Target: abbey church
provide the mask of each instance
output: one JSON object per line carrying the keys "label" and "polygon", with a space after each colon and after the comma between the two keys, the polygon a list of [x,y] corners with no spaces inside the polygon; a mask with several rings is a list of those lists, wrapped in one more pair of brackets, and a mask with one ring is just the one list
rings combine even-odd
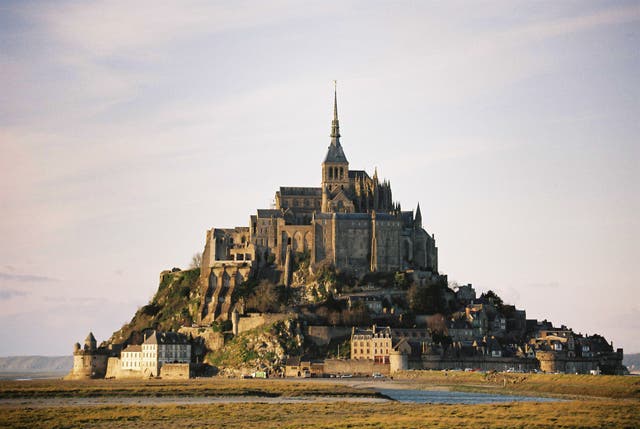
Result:
{"label": "abbey church", "polygon": [[291,278],[291,266],[294,253],[308,253],[311,264],[327,261],[338,269],[351,271],[355,275],[378,271],[389,272],[411,269],[437,274],[438,270],[437,248],[434,237],[423,228],[420,206],[414,211],[402,211],[400,204],[393,201],[390,182],[378,180],[377,170],[371,177],[365,170],[349,170],[349,162],[341,145],[336,93],[334,92],[333,118],[331,126],[330,143],[321,168],[321,182],[319,187],[280,187],[275,194],[275,207],[270,209],[258,209],[256,214],[250,216],[249,227],[214,228],[207,231],[201,267],[201,282],[206,288],[200,310],[201,320],[205,322],[221,318],[228,318],[231,310],[231,292],[235,286],[245,280],[257,269],[273,264],[282,274],[282,283],[288,285]]}

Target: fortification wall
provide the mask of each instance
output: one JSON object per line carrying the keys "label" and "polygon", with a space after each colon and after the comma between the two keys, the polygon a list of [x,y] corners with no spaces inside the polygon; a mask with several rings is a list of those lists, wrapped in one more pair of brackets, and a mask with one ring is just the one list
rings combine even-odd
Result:
{"label": "fortification wall", "polygon": [[392,352],[389,357],[390,374],[393,374],[399,371],[409,370],[409,364],[408,355],[403,353],[396,352]]}
{"label": "fortification wall", "polygon": [[389,375],[390,371],[390,366],[387,364],[376,363],[371,360],[332,359],[327,359],[324,363],[324,370],[325,374],[351,374],[355,376],[370,376],[374,373],[380,373],[384,375]]}
{"label": "fortification wall", "polygon": [[548,373],[554,373],[558,372],[563,373],[569,373],[588,374],[590,371],[599,369],[600,365],[600,359],[596,357],[588,358],[569,358],[566,352],[542,351],[537,351],[536,356],[537,360],[539,360],[541,370]]}
{"label": "fortification wall", "polygon": [[351,334],[351,327],[342,327],[320,326],[308,326],[305,337],[309,339],[319,346],[327,345],[332,340],[337,339],[339,340],[349,338]]}
{"label": "fortification wall", "polygon": [[107,363],[107,367],[105,377],[107,379],[137,379],[146,378],[142,371],[131,370],[127,369],[123,369],[121,363],[121,359],[117,357],[110,357]]}
{"label": "fortification wall", "polygon": [[120,358],[116,357],[110,357],[109,359],[108,357],[107,367],[105,375],[105,378],[109,379],[114,378],[118,378],[118,374],[120,370],[121,365],[120,360]]}
{"label": "fortification wall", "polygon": [[181,327],[178,332],[187,336],[191,336],[193,338],[202,338],[207,349],[213,351],[221,349],[224,347],[224,336],[222,332],[218,332],[214,331],[210,328],[194,327]]}
{"label": "fortification wall", "polygon": [[161,368],[160,373],[160,377],[164,379],[188,379],[192,377],[193,371],[191,365],[188,363],[165,363]]}
{"label": "fortification wall", "polygon": [[467,368],[478,369],[486,371],[504,371],[512,368],[515,370],[529,371],[540,368],[537,359],[519,358],[505,358],[482,356],[470,358],[446,359],[439,356],[422,356],[422,369],[432,370],[455,369],[463,369]]}
{"label": "fortification wall", "polygon": [[264,325],[272,324],[280,321],[292,319],[297,319],[297,315],[292,313],[251,313],[247,316],[239,317],[238,324],[238,333],[240,333],[254,329]]}
{"label": "fortification wall", "polygon": [[82,351],[74,353],[74,364],[72,370],[65,378],[66,379],[104,378],[106,372],[108,355],[100,352],[91,352]]}

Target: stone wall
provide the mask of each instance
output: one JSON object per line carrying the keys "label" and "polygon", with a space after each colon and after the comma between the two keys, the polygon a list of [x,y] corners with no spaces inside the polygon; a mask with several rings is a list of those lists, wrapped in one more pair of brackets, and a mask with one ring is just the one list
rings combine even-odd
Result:
{"label": "stone wall", "polygon": [[[422,369],[432,370],[455,369],[462,369],[469,368],[487,371],[493,370],[498,371],[504,371],[512,368],[516,370],[529,371],[539,368],[539,363],[537,359],[521,358],[507,358],[483,356],[468,358],[449,359],[438,356],[428,356],[422,356]],[[414,366],[409,363],[410,369]]]}
{"label": "stone wall", "polygon": [[370,267],[371,243],[371,219],[369,214],[345,219],[339,217],[334,220],[335,224],[335,254],[336,266],[341,268],[346,267],[357,272],[367,272]]}
{"label": "stone wall", "polygon": [[387,364],[376,363],[371,360],[332,359],[327,359],[324,363],[324,370],[325,374],[351,374],[355,376],[370,376],[374,373],[380,373],[384,375],[389,375],[390,371],[390,366]]}
{"label": "stone wall", "polygon": [[214,331],[210,328],[196,327],[181,327],[178,332],[187,336],[191,336],[193,338],[202,338],[204,342],[205,347],[209,350],[213,351],[222,349],[225,345],[224,340],[224,336],[222,332],[218,332]]}
{"label": "stone wall", "polygon": [[160,373],[160,377],[164,379],[187,379],[191,378],[193,373],[192,366],[188,363],[165,363],[161,368]]}
{"label": "stone wall", "polygon": [[231,261],[214,261],[211,266],[205,266],[204,261],[201,270],[200,286],[201,290],[201,300],[198,312],[198,319],[201,324],[208,324],[216,320],[228,320],[232,309],[232,297],[235,287],[249,278],[252,271],[252,265],[251,261],[243,261],[239,262]]}
{"label": "stone wall", "polygon": [[107,368],[107,364],[108,354],[101,351],[79,351],[74,353],[73,360],[73,367],[69,374],[64,378],[67,379],[104,378]]}
{"label": "stone wall", "polygon": [[114,378],[118,378],[121,363],[120,362],[120,358],[116,357],[110,357],[109,359],[108,357],[107,367],[105,375],[105,378],[109,379]]}
{"label": "stone wall", "polygon": [[292,313],[249,313],[248,316],[239,317],[238,324],[238,333],[240,333],[254,329],[264,325],[268,325],[280,321],[292,319],[297,319],[297,315]]}
{"label": "stone wall", "polygon": [[109,357],[108,359],[106,372],[105,377],[107,379],[139,379],[146,378],[142,371],[131,370],[127,369],[122,369],[121,364],[120,358],[116,357]]}
{"label": "stone wall", "polygon": [[399,371],[403,371],[409,369],[408,355],[404,353],[394,351],[390,354],[389,358],[390,374],[393,374]]}
{"label": "stone wall", "polygon": [[330,341],[335,339],[340,340],[349,338],[352,331],[351,327],[342,327],[320,326],[308,326],[305,335],[305,337],[309,339],[319,346],[323,346],[329,344]]}
{"label": "stone wall", "polygon": [[568,357],[567,352],[541,351],[537,351],[536,356],[537,360],[539,360],[541,370],[548,373],[571,373],[588,374],[590,371],[599,369],[599,359],[595,357],[589,358],[582,358]]}

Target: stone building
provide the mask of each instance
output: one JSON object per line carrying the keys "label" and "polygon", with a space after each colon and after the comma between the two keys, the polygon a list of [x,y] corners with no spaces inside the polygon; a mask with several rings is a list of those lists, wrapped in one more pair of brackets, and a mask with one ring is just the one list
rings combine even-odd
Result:
{"label": "stone building", "polygon": [[415,352],[419,354],[426,344],[431,342],[431,337],[426,329],[404,328],[378,327],[374,324],[371,329],[353,328],[350,342],[351,348],[351,360],[370,360],[378,363],[389,364],[390,355],[395,351],[404,353],[409,355]]}
{"label": "stone building", "polygon": [[111,351],[103,347],[97,347],[97,341],[91,331],[86,338],[83,347],[79,343],[75,343],[73,353],[73,367],[71,371],[65,378],[70,379],[103,378],[106,372],[108,359]]}
{"label": "stone building", "polygon": [[374,325],[371,330],[356,330],[354,327],[351,339],[351,359],[358,360],[362,359],[371,360],[382,363],[389,363],[389,355],[392,350],[392,340],[391,329],[387,327],[378,330]]}
{"label": "stone building", "polygon": [[393,201],[390,181],[379,179],[377,169],[371,177],[365,170],[351,170],[341,142],[337,106],[337,96],[334,91],[333,119],[331,124],[330,143],[321,166],[320,187],[280,187],[275,194],[275,206],[270,209],[258,209],[255,215],[250,215],[249,227],[215,228],[207,231],[201,267],[201,282],[204,292],[200,312],[200,322],[207,323],[219,318],[229,319],[231,310],[231,296],[236,285],[247,279],[254,269],[274,264],[282,274],[282,283],[289,285],[293,258],[295,252],[308,254],[311,264],[327,261],[339,269],[350,271],[356,275],[378,271],[390,272],[411,269],[438,274],[438,259],[435,238],[423,228],[421,210],[419,204],[415,211],[401,211],[400,204]]}
{"label": "stone building", "polygon": [[130,345],[122,350],[120,359],[121,369],[127,371],[142,372],[142,345]]}
{"label": "stone building", "polygon": [[191,363],[191,344],[186,336],[175,332],[160,332],[154,331],[151,335],[147,336],[141,346],[141,366],[143,375],[151,377],[159,376],[162,366],[167,363]]}

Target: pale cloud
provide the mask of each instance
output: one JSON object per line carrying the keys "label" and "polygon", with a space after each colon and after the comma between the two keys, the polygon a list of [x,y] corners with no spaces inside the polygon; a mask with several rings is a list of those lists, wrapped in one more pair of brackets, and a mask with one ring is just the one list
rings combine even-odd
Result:
{"label": "pale cloud", "polygon": [[98,3],[75,2],[64,4],[58,3],[29,13],[39,15],[43,22],[60,41],[78,49],[87,55],[95,57],[132,56],[136,58],[157,59],[163,55],[161,48],[167,45],[185,42],[200,36],[230,31],[244,30],[257,26],[261,27],[311,15],[328,17],[340,8],[338,4],[310,3],[303,5],[297,2],[285,1],[258,2],[248,1],[221,2],[197,1],[185,1],[181,2],[144,0],[133,2],[117,0]]}
{"label": "pale cloud", "polygon": [[24,274],[6,273],[0,272],[0,281],[6,281],[29,282],[53,282],[58,281],[57,279],[45,276],[33,274]]}
{"label": "pale cloud", "polygon": [[0,301],[10,300],[11,299],[15,297],[18,297],[27,295],[27,292],[15,289],[5,288],[0,287]]}
{"label": "pale cloud", "polygon": [[589,14],[578,16],[553,19],[546,22],[535,23],[524,27],[507,32],[504,36],[505,40],[513,39],[522,41],[556,37],[569,34],[573,34],[590,30],[605,26],[617,25],[632,22],[640,21],[640,5],[635,4],[633,5],[624,7],[614,7],[602,10]]}

